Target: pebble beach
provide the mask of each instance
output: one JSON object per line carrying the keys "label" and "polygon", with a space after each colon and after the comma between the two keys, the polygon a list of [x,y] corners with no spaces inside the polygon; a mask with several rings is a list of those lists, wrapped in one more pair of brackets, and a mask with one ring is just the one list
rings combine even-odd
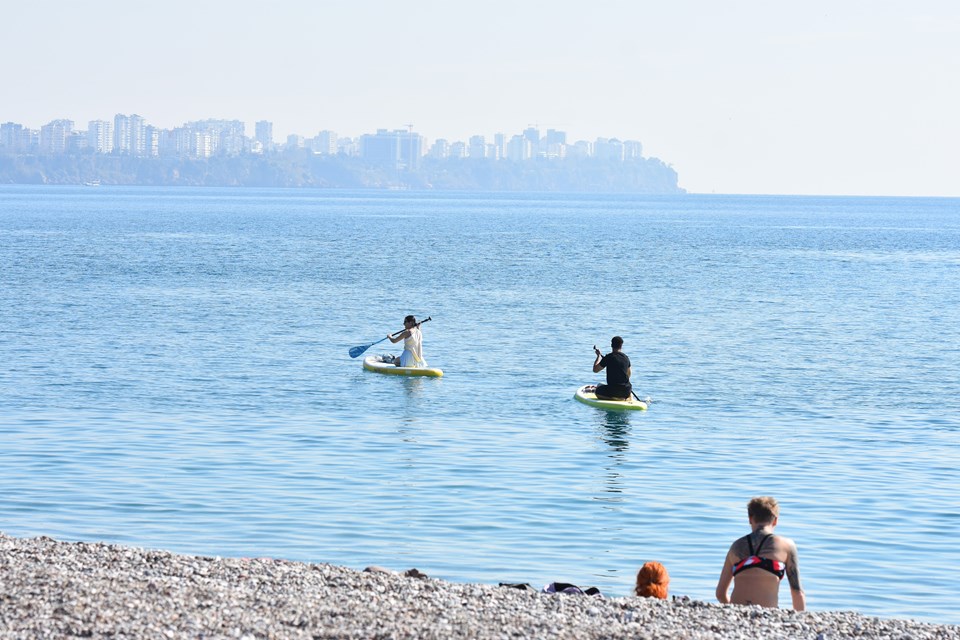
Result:
{"label": "pebble beach", "polygon": [[667,601],[630,597],[609,598],[539,593],[494,585],[449,583],[413,572],[361,571],[337,566],[263,558],[218,558],[194,556],[101,543],[64,542],[45,537],[26,539],[0,535],[0,638],[239,638],[243,639],[330,638],[559,638],[598,639],[691,638],[772,638],[960,639],[960,626],[927,624],[908,620],[868,617],[852,612],[775,610],[700,602],[680,597]]}

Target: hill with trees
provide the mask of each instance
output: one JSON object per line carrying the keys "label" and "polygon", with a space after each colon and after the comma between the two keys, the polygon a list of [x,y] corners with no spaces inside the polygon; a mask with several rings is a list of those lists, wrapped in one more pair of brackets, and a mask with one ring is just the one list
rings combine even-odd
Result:
{"label": "hill with trees", "polygon": [[83,151],[56,155],[0,155],[0,183],[35,184],[80,184],[96,181],[106,185],[215,186],[417,189],[496,191],[624,192],[660,194],[683,193],[675,170],[654,157],[618,161],[595,158],[535,159],[521,162],[475,158],[422,159],[414,170],[373,165],[357,157],[342,155],[317,155],[303,148],[261,155],[250,154],[193,159],[166,156],[142,157],[120,154],[98,154]]}

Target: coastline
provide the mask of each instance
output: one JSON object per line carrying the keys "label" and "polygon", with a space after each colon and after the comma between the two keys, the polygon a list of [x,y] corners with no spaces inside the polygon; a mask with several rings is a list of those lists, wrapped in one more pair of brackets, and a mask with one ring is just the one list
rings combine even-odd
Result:
{"label": "coastline", "polygon": [[790,610],[715,604],[680,598],[663,601],[636,597],[604,598],[536,593],[492,585],[455,583],[382,572],[363,572],[338,566],[262,558],[210,558],[100,543],[60,542],[47,537],[15,539],[0,532],[0,638],[59,638],[63,637],[160,638],[473,638],[808,638],[816,640],[856,636],[862,638],[960,639],[960,625],[941,625],[898,619],[884,619],[843,611],[811,611],[799,613]]}

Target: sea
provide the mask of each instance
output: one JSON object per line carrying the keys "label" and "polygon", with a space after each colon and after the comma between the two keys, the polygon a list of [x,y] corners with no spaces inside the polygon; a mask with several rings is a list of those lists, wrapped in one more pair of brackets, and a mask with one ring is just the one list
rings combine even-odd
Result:
{"label": "sea", "polygon": [[[753,496],[773,495],[782,505],[777,533],[795,539],[809,608],[958,624],[960,538],[960,199],[928,198],[565,194],[2,185],[0,189],[0,530],[11,536],[106,542],[208,556],[273,557],[354,567],[416,568],[437,579],[491,584],[564,582],[598,587],[607,596],[629,596],[637,568],[650,559],[668,567],[671,594],[711,601],[728,546],[749,530],[745,503]],[[405,378],[366,372],[347,352],[399,330],[407,313],[424,319],[424,356],[443,378]],[[623,336],[637,393],[652,400],[648,412],[607,412],[573,400],[577,387],[604,380],[592,371],[594,345],[606,351],[613,335]],[[399,353],[398,346],[381,341],[364,354]],[[780,606],[791,604],[785,581]]]}

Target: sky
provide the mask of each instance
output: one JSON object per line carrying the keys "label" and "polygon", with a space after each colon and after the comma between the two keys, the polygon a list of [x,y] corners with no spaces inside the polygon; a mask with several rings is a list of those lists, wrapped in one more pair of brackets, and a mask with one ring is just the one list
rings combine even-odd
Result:
{"label": "sky", "polygon": [[335,0],[165,0],[89,0],[81,4],[59,0],[23,0],[3,7],[0,43],[0,122],[13,121],[35,129],[55,118],[67,118],[86,130],[88,121],[135,113],[161,129],[209,118],[244,120],[251,137],[255,120],[272,120],[278,142],[293,132],[310,138],[323,129],[347,136],[412,126],[430,142],[438,138],[466,141],[470,135],[516,134],[530,125],[567,131],[569,142],[607,137],[642,141],[645,155],[659,158],[678,172],[680,186],[694,193],[960,196],[960,3],[955,0],[809,0],[804,2],[656,0]]}

